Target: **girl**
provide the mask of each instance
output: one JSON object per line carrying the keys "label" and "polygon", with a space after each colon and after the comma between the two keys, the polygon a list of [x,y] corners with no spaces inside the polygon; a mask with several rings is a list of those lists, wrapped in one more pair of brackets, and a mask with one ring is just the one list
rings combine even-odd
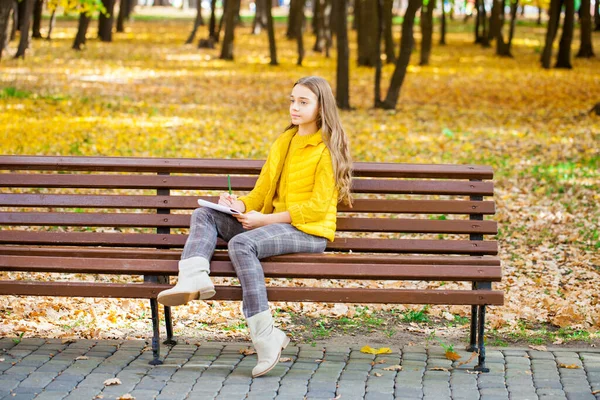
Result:
{"label": "girl", "polygon": [[216,293],[208,274],[211,261],[218,236],[228,242],[228,253],[243,290],[243,311],[258,358],[258,363],[251,373],[253,377],[264,375],[277,364],[282,350],[290,343],[286,334],[274,326],[268,303],[265,281],[260,259],[276,255],[291,253],[319,253],[325,251],[327,240],[334,241],[337,205],[340,200],[351,206],[352,200],[350,192],[352,164],[347,137],[342,127],[331,88],[324,79],[317,77],[305,77],[296,82],[290,95],[290,109],[291,123],[273,144],[253,190],[247,195],[238,198],[227,193],[220,194],[219,204],[239,210],[244,214],[233,216],[207,208],[195,209],[191,219],[191,228],[179,264],[178,282],[176,286],[159,294],[158,301],[167,306],[186,304],[190,300],[211,298]]}

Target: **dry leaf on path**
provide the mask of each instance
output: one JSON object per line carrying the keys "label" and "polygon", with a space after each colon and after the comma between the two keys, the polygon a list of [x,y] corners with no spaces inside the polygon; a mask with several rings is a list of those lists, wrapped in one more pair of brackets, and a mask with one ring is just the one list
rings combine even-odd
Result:
{"label": "dry leaf on path", "polygon": [[430,371],[440,371],[449,372],[449,369],[442,367],[434,367],[427,369]]}
{"label": "dry leaf on path", "polygon": [[377,377],[381,377],[383,375],[381,373],[377,372],[376,371],[373,375]]}
{"label": "dry leaf on path", "polygon": [[104,381],[103,384],[106,386],[116,385],[120,385],[122,382],[117,378],[112,378]]}
{"label": "dry leaf on path", "polygon": [[445,354],[445,356],[448,360],[455,361],[459,360],[461,357],[459,354],[453,351],[446,351]]}
{"label": "dry leaf on path", "polygon": [[382,359],[380,360],[371,362],[372,367],[373,366],[377,364],[383,364],[387,362],[387,360],[386,359]]}
{"label": "dry leaf on path", "polygon": [[559,368],[572,369],[580,369],[581,367],[579,365],[575,364],[568,364],[560,363],[559,366]]}
{"label": "dry leaf on path", "polygon": [[87,360],[90,358],[86,356],[79,356],[74,359],[76,360]]}
{"label": "dry leaf on path", "polygon": [[249,347],[248,348],[242,349],[239,350],[240,354],[247,355],[245,356],[256,354],[256,352],[253,348]]}
{"label": "dry leaf on path", "polygon": [[292,358],[288,357],[281,357],[279,360],[279,362],[288,362],[292,361]]}
{"label": "dry leaf on path", "polygon": [[386,347],[376,349],[369,346],[370,345],[366,345],[362,347],[360,351],[363,353],[372,354],[387,354],[392,353],[391,349]]}
{"label": "dry leaf on path", "polygon": [[457,367],[459,367],[463,365],[467,364],[473,360],[478,356],[478,352],[472,352],[470,358],[468,360],[459,362],[457,365]]}
{"label": "dry leaf on path", "polygon": [[125,394],[117,398],[117,400],[135,400],[135,397],[128,393],[129,394]]}
{"label": "dry leaf on path", "polygon": [[547,347],[543,345],[529,345],[530,348],[534,350],[541,351],[547,351]]}
{"label": "dry leaf on path", "polygon": [[390,366],[383,368],[383,370],[390,371],[400,371],[402,370],[402,366],[400,365],[393,365],[391,366]]}

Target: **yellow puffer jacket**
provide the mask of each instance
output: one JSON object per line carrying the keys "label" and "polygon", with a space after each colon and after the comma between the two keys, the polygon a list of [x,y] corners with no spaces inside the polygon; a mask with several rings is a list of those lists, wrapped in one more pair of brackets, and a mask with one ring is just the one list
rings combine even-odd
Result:
{"label": "yellow puffer jacket", "polygon": [[[282,188],[286,193],[279,193],[279,197],[286,199],[286,208],[290,214],[293,226],[302,231],[309,234],[326,238],[333,242],[336,228],[336,217],[338,197],[330,152],[326,146],[319,131],[315,134],[307,136],[298,150],[288,156],[289,164],[287,170],[287,188]],[[273,200],[284,165],[291,140],[296,133],[297,129],[290,129],[278,137],[273,144],[254,188],[248,195],[238,198],[246,205],[246,212],[254,210],[267,214],[273,213]]]}

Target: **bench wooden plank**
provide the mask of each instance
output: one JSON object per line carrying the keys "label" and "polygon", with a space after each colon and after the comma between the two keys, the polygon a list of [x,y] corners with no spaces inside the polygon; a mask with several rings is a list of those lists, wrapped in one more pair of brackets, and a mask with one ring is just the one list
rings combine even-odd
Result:
{"label": "bench wooden plank", "polygon": [[[408,304],[493,305],[503,305],[503,292],[487,290],[427,290],[393,289],[328,288],[306,287],[268,287],[267,292],[270,301],[349,303],[367,304],[372,303]],[[95,283],[91,285],[87,282],[46,282],[24,281],[0,281],[0,295],[19,295],[116,298],[156,298],[159,292],[172,286],[152,283],[126,284]],[[216,295],[210,300],[242,300],[242,292],[240,287],[224,286],[216,286]]]}
{"label": "bench wooden plank", "polygon": [[[154,172],[226,174],[258,174],[264,164],[264,160],[234,159],[147,158],[111,157],[47,156],[0,156],[0,169],[11,170],[44,170],[67,171],[102,171],[125,172]],[[493,179],[493,171],[491,167],[476,165],[425,164],[382,163],[366,162],[358,162],[353,164],[355,176],[410,178],[476,179]]]}
{"label": "bench wooden plank", "polygon": [[[154,209],[158,208],[175,209],[193,209],[198,208],[197,198],[201,198],[213,202],[219,201],[217,196],[164,196],[142,195],[79,195],[31,194],[10,194],[0,193],[0,207],[42,207],[65,208],[106,208],[129,209]],[[395,213],[468,214],[495,214],[495,205],[493,201],[441,200],[395,200],[373,199],[357,199],[352,208],[342,205],[338,206],[338,211],[343,212]]]}
{"label": "bench wooden plank", "polygon": [[[372,264],[341,263],[331,264],[324,270],[322,263],[302,262],[262,261],[265,277],[282,278],[352,279],[389,280],[483,281],[501,281],[502,274],[500,266],[453,265],[451,269],[446,265],[430,265],[426,268],[420,265]],[[27,256],[0,256],[0,269],[8,271],[107,274],[148,275],[169,275],[174,276],[178,274],[177,260],[112,259],[110,263],[98,258],[74,258]],[[211,276],[236,277],[235,270],[230,261],[212,260],[211,265]]]}
{"label": "bench wooden plank", "polygon": [[[136,234],[81,232],[43,232],[21,231],[0,231],[0,244],[29,244],[99,246],[128,247],[183,247],[188,236],[183,234]],[[498,250],[496,241],[446,240],[402,239],[339,238],[332,242],[328,242],[327,250],[348,251],[354,251],[408,253],[452,254],[495,255]],[[216,245],[220,248],[226,247],[226,243],[219,239]]]}
{"label": "bench wooden plank", "polygon": [[[6,212],[0,212],[0,224],[8,226],[55,226],[100,227],[155,227],[190,228],[190,215],[174,214],[167,215],[163,214],[87,213],[20,212],[11,213]],[[486,234],[497,234],[497,223],[493,221],[452,220],[400,219],[368,218],[343,218],[337,218],[337,231],[366,232],[426,233],[467,234],[473,233]]]}
{"label": "bench wooden plank", "polygon": [[[15,173],[0,175],[0,187],[39,188],[85,188],[114,189],[157,189],[161,188],[176,190],[227,190],[228,186],[225,177],[200,175],[192,176],[171,176],[72,174],[22,174]],[[493,183],[489,181],[463,181],[368,179],[354,178],[352,184],[352,193],[415,194],[470,195],[493,196]],[[253,189],[257,179],[256,177],[232,176],[231,181],[234,190],[249,191]]]}
{"label": "bench wooden plank", "polygon": [[[316,253],[288,254],[265,258],[266,261],[292,262],[305,262],[326,264],[337,263],[378,264],[411,265],[427,266],[432,265],[443,265],[450,267],[455,265],[500,266],[500,258],[493,256],[463,256],[457,255],[449,256],[386,254],[365,254],[331,253]],[[159,260],[180,260],[181,250],[155,249],[99,248],[67,247],[41,247],[21,245],[22,246],[0,246],[0,256],[4,255],[58,257],[95,258],[109,259],[126,257],[130,259]],[[225,261],[229,260],[226,250],[217,250],[213,256],[212,261]]]}

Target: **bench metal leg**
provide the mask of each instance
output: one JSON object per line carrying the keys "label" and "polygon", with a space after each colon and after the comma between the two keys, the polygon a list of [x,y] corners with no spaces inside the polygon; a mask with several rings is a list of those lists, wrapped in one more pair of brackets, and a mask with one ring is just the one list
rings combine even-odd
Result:
{"label": "bench metal leg", "polygon": [[486,305],[478,306],[479,310],[478,315],[478,349],[479,353],[478,364],[473,370],[483,372],[490,372],[489,368],[486,367],[485,362],[485,354],[484,331],[485,319]]}
{"label": "bench metal leg", "polygon": [[477,333],[478,307],[475,305],[471,305],[471,314],[470,337],[470,344],[466,347],[466,351],[473,352],[478,350],[476,342],[477,338]]}
{"label": "bench metal leg", "polygon": [[152,316],[153,332],[152,345],[153,359],[148,363],[151,365],[159,365],[163,363],[159,358],[160,354],[160,332],[159,321],[158,304],[157,299],[150,299],[151,311]]}
{"label": "bench metal leg", "polygon": [[177,344],[177,341],[173,339],[173,331],[172,320],[171,307],[169,306],[164,306],[165,321],[167,338],[163,343],[163,344],[172,346]]}

